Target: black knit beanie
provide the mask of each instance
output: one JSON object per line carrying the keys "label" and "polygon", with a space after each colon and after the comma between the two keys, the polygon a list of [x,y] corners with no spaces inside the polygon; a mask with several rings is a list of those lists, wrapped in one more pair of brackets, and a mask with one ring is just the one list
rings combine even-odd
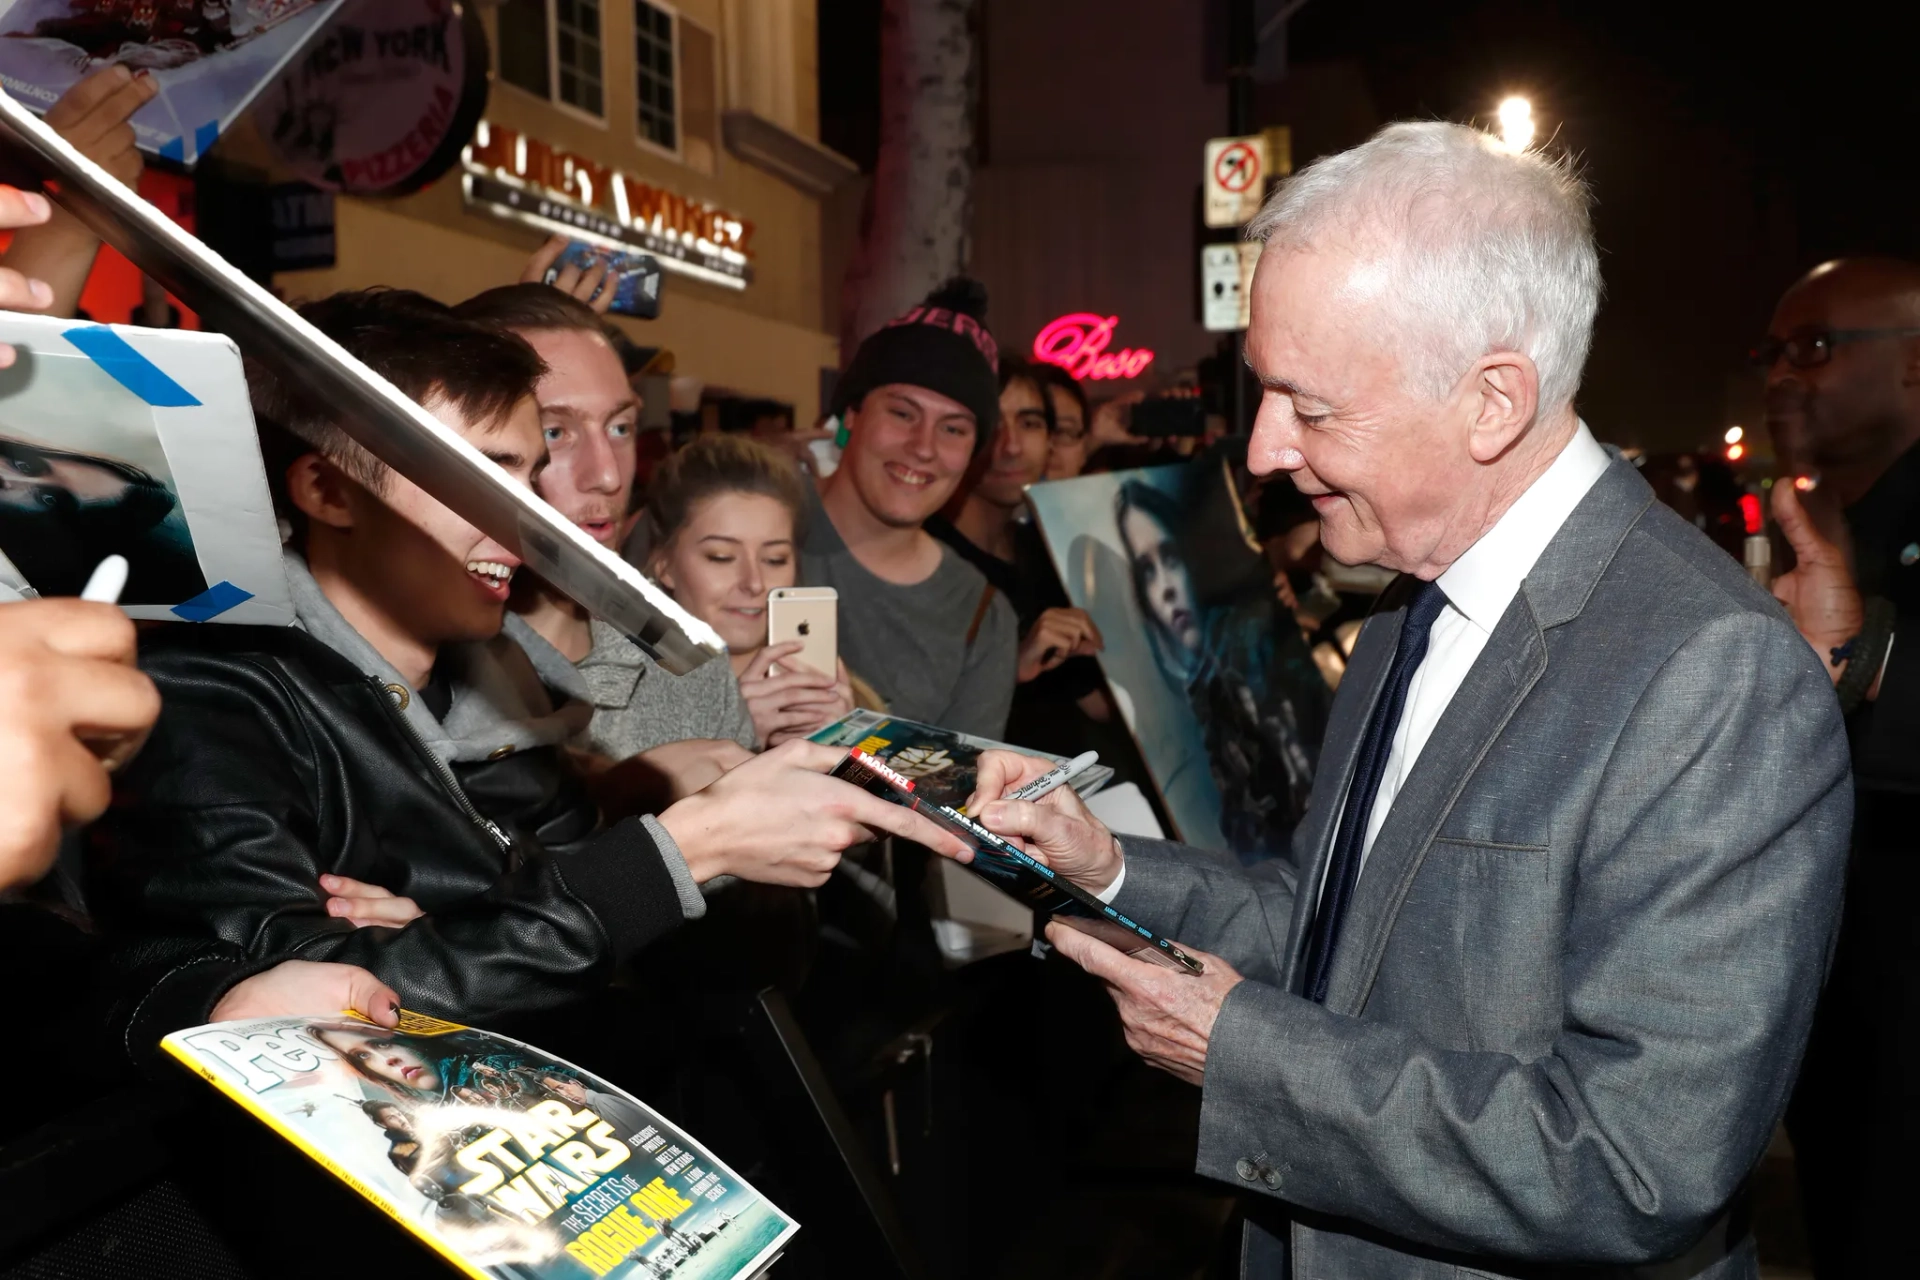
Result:
{"label": "black knit beanie", "polygon": [[861,403],[870,391],[889,384],[904,384],[925,388],[950,398],[973,412],[976,420],[975,454],[986,446],[998,421],[997,345],[984,324],[986,293],[980,282],[957,276],[929,294],[923,302],[864,339],[837,385],[831,411],[839,415]]}

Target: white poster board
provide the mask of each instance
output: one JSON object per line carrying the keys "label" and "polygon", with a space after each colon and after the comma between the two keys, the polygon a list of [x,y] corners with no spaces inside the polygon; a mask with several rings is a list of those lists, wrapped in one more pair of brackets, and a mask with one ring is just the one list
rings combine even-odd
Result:
{"label": "white poster board", "polygon": [[285,625],[293,620],[278,530],[266,483],[239,351],[225,336],[0,313],[0,340],[15,347],[16,361],[0,373],[0,581],[21,595],[76,596],[101,558],[125,555],[131,568],[120,602],[132,618]]}

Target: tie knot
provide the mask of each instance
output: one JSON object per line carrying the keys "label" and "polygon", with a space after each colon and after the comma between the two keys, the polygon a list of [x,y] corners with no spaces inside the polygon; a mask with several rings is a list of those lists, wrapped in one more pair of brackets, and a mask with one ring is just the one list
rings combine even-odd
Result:
{"label": "tie knot", "polygon": [[1407,606],[1400,647],[1404,648],[1417,639],[1424,639],[1449,601],[1437,582],[1421,582]]}

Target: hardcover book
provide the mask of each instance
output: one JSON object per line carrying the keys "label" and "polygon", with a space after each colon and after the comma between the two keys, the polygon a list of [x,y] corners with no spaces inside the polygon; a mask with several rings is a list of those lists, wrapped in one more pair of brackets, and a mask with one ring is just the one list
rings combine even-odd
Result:
{"label": "hardcover book", "polygon": [[162,1047],[474,1280],[663,1280],[732,1280],[760,1275],[778,1257],[798,1225],[687,1133],[601,1078],[522,1043],[484,1031],[403,1011],[392,1031],[352,1015],[245,1020],[195,1027],[166,1036]]}

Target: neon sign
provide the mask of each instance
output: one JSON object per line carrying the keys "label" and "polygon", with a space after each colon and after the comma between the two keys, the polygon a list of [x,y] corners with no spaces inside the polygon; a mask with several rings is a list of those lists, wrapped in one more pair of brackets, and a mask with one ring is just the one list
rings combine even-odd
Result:
{"label": "neon sign", "polygon": [[1117,316],[1102,316],[1082,312],[1063,315],[1043,327],[1034,340],[1031,354],[1035,360],[1060,366],[1078,380],[1099,380],[1135,378],[1155,359],[1153,350],[1125,348],[1112,352],[1107,350],[1117,323]]}

